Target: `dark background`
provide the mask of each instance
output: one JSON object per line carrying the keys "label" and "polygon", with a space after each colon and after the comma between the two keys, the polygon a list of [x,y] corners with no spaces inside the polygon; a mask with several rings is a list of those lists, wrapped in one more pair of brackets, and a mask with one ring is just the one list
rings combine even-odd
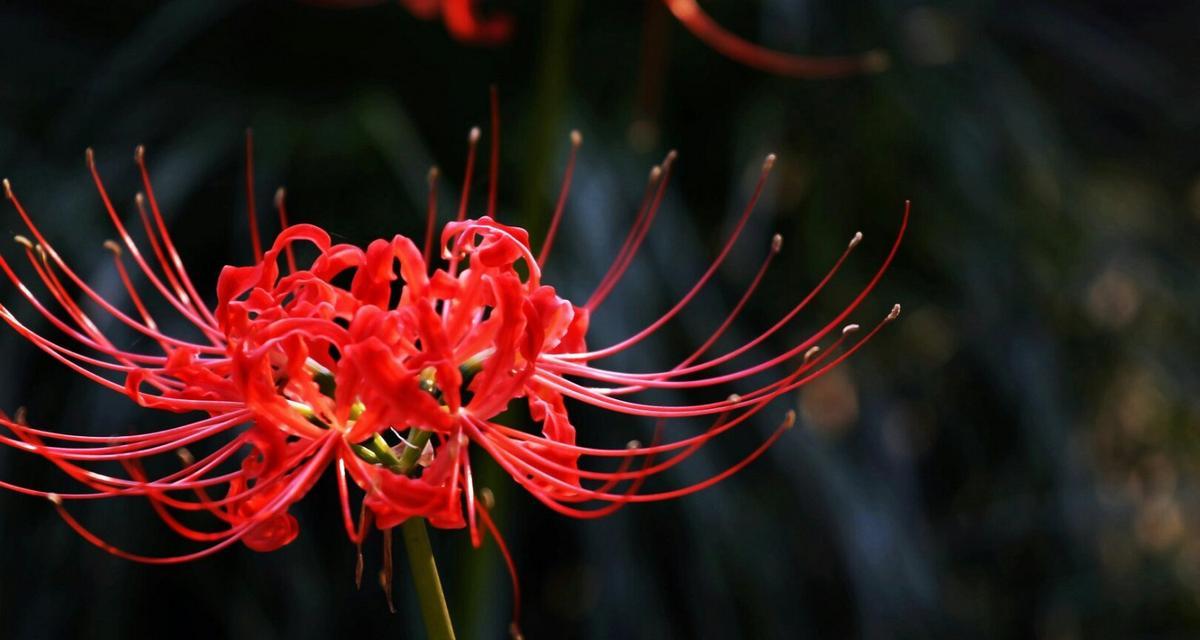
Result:
{"label": "dark background", "polygon": [[[867,238],[832,288],[773,346],[778,350],[819,326],[855,294],[886,252],[906,198],[915,203],[910,233],[892,271],[855,319],[871,324],[900,301],[905,315],[847,365],[795,396],[801,420],[761,461],[715,488],[675,502],[630,507],[605,520],[577,522],[550,513],[493,469],[484,473],[525,587],[523,626],[529,638],[810,637],[1171,638],[1200,634],[1200,277],[1200,4],[1185,2],[958,2],[710,0],[701,4],[735,32],[790,51],[841,53],[883,47],[894,68],[872,77],[810,81],[770,77],[726,60],[687,34],[655,1],[492,2],[519,21],[512,43],[493,49],[466,46],[393,4],[342,12],[295,2],[127,1],[100,3],[9,2],[0,8],[0,166],[58,246],[104,293],[123,299],[102,241],[112,235],[84,169],[82,149],[92,145],[118,205],[132,212],[134,144],[144,143],[180,247],[201,290],[210,292],[220,265],[249,259],[240,163],[242,128],[255,127],[260,211],[277,185],[287,185],[293,220],[319,223],[346,242],[422,232],[425,170],[434,162],[444,170],[443,212],[462,178],[466,130],[487,120],[487,86],[498,83],[503,117],[500,214],[543,235],[573,127],[585,138],[573,196],[547,278],[577,301],[588,296],[630,224],[648,168],[670,148],[679,149],[678,171],[648,244],[624,283],[596,317],[590,343],[603,346],[664,311],[703,268],[746,198],[764,153],[781,157],[758,214],[716,283],[675,327],[616,364],[636,369],[672,363],[703,339],[744,289],[773,231],[786,235],[784,253],[734,332],[744,339],[770,324],[817,280],[857,229]],[[0,638],[229,638],[423,637],[406,570],[398,561],[396,615],[369,577],[379,561],[376,537],[368,545],[366,585],[353,589],[354,548],[345,540],[329,478],[296,508],[303,534],[283,551],[259,555],[240,546],[188,566],[146,567],[110,557],[75,536],[43,500],[0,493]],[[0,338],[0,409],[28,406],[34,424],[82,433],[112,433],[161,424],[162,418],[78,379],[7,330]],[[512,593],[494,545],[472,551],[464,531],[433,535],[460,638],[503,638]],[[71,507],[89,525],[127,548],[168,555],[185,549],[139,500]],[[658,488],[682,486],[730,465],[771,430],[786,402],[662,480]],[[649,436],[649,424],[576,408],[582,442],[612,444]],[[46,464],[0,449],[0,479],[45,487],[66,486]],[[7,213],[2,231],[21,233],[15,214]]]}

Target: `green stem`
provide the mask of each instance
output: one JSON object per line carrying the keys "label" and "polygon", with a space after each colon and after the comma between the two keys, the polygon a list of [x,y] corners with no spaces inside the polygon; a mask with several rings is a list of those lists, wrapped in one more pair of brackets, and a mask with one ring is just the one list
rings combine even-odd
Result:
{"label": "green stem", "polygon": [[402,524],[403,537],[407,551],[411,570],[429,640],[453,640],[455,636],[452,624],[429,539],[424,518],[411,517]]}
{"label": "green stem", "polygon": [[[454,640],[455,636],[424,519],[416,516],[407,519],[402,526],[402,533],[423,618],[429,640]],[[429,431],[412,428],[408,435],[409,447],[405,448],[395,465],[400,473],[407,473],[415,468],[422,450],[432,435]]]}

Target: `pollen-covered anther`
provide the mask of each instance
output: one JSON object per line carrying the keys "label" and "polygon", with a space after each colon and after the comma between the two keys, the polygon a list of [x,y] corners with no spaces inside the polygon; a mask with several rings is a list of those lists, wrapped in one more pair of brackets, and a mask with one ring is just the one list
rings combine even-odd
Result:
{"label": "pollen-covered anther", "polygon": [[179,457],[180,462],[184,463],[184,466],[191,467],[193,462],[196,462],[196,456],[192,455],[192,451],[188,450],[187,447],[180,447],[179,449],[175,449],[175,457]]}
{"label": "pollen-covered anther", "polygon": [[842,335],[844,336],[857,331],[860,329],[860,325],[856,324],[850,324],[845,326],[842,330]]}
{"label": "pollen-covered anther", "polygon": [[788,410],[785,416],[784,420],[782,424],[782,428],[787,429],[791,429],[795,425],[796,419],[796,412],[793,410]]}
{"label": "pollen-covered anther", "polygon": [[55,493],[49,493],[46,497],[51,503],[57,506],[62,506],[63,500],[59,494]]}
{"label": "pollen-covered anther", "polygon": [[94,168],[95,162],[94,154],[94,150],[90,147],[85,149],[85,159],[86,163],[89,168]]}
{"label": "pollen-covered anther", "polygon": [[188,448],[180,448],[176,450],[176,455],[184,466],[189,466],[191,465],[196,461],[193,455]]}
{"label": "pollen-covered anther", "polygon": [[777,156],[773,153],[767,155],[763,162],[762,169],[764,171],[770,171],[773,167],[776,161]]}
{"label": "pollen-covered anther", "polygon": [[122,256],[122,248],[115,240],[109,239],[103,242],[102,246],[107,250],[111,252],[116,256]]}
{"label": "pollen-covered anther", "polygon": [[286,196],[286,189],[283,187],[279,187],[276,191],[274,197],[274,204],[276,208],[281,207],[284,203]]}
{"label": "pollen-covered anther", "polygon": [[480,140],[481,136],[481,129],[478,127],[474,127],[469,131],[468,140],[471,144],[475,144]]}
{"label": "pollen-covered anther", "polygon": [[736,403],[741,401],[741,396],[736,393],[731,393],[727,398],[727,402],[732,403]]}
{"label": "pollen-covered anther", "polygon": [[782,235],[777,233],[772,237],[771,246],[771,251],[774,253],[779,253],[781,250],[783,242],[783,238]]}
{"label": "pollen-covered anther", "polygon": [[634,439],[626,443],[626,449],[633,450],[639,449],[643,446],[639,440]]}
{"label": "pollen-covered anther", "polygon": [[7,178],[3,178],[2,183],[6,198],[10,199],[10,200],[14,198],[11,182]]}
{"label": "pollen-covered anther", "polygon": [[493,509],[495,505],[495,499],[493,491],[490,488],[484,487],[479,490],[479,498],[484,507],[489,510]]}
{"label": "pollen-covered anther", "polygon": [[33,251],[35,247],[34,243],[25,236],[18,234],[19,235],[14,235],[13,240],[27,249]]}
{"label": "pollen-covered anther", "polygon": [[898,318],[901,312],[901,304],[895,304],[889,313],[887,317],[887,321],[893,321]]}
{"label": "pollen-covered anther", "polygon": [[803,364],[808,364],[821,350],[821,346],[813,346],[804,353],[803,360]]}
{"label": "pollen-covered anther", "polygon": [[429,170],[427,174],[427,180],[431,185],[435,183],[439,176],[440,171],[437,166],[432,166]]}
{"label": "pollen-covered anther", "polygon": [[855,234],[849,243],[849,248],[853,248],[857,246],[862,240],[863,236],[862,232],[856,232]]}
{"label": "pollen-covered anther", "polygon": [[577,130],[572,130],[570,133],[570,141],[573,146],[578,147],[582,144],[582,134]]}
{"label": "pollen-covered anther", "polygon": [[145,146],[140,144],[135,147],[134,158],[135,162],[141,163],[144,159],[145,153]]}

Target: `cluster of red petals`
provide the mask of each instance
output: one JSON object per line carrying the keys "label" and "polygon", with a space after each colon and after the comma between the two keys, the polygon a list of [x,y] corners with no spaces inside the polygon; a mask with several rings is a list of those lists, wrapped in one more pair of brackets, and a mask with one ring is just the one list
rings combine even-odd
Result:
{"label": "cluster of red petals", "polygon": [[[35,429],[22,417],[0,417],[0,442],[47,459],[84,487],[80,492],[49,492],[0,481],[0,486],[51,499],[67,522],[87,539],[122,557],[161,564],[204,556],[239,541],[256,550],[272,550],[293,541],[299,529],[289,510],[330,466],[335,469],[347,534],[360,543],[371,521],[384,530],[417,515],[440,527],[468,527],[478,545],[480,522],[495,533],[471,475],[472,448],[491,457],[534,497],[558,512],[577,517],[598,517],[629,503],[675,498],[709,487],[759,457],[792,423],[791,412],[772,436],[730,468],[693,485],[662,492],[643,492],[644,481],[681,463],[703,446],[751,419],[771,403],[842,363],[899,313],[898,306],[863,336],[845,322],[879,281],[899,248],[908,213],[886,258],[857,297],[812,335],[766,358],[755,355],[823,289],[862,238],[857,234],[827,274],[775,324],[735,349],[710,354],[758,286],[782,242],[774,237],[756,276],[729,315],[691,355],[667,369],[632,373],[603,368],[595,363],[643,342],[685,310],[731,252],[753,209],[774,159],[768,157],[754,193],[713,263],[682,298],[652,324],[616,344],[590,351],[585,341],[590,315],[616,288],[651,228],[670,177],[674,154],[654,169],[641,208],[614,262],[587,303],[576,305],[542,282],[542,270],[561,217],[580,139],[575,133],[562,193],[540,255],[534,256],[526,230],[485,217],[464,220],[469,176],[457,220],[444,225],[436,253],[401,236],[357,246],[333,243],[325,231],[309,224],[288,225],[280,197],[281,233],[251,266],[225,267],[218,280],[216,306],[209,307],[195,289],[158,209],[141,149],[136,156],[145,192],[136,199],[144,241],[138,244],[117,213],[88,153],[89,168],[120,242],[107,243],[129,300],[119,304],[100,295],[54,249],[5,181],[6,193],[32,238],[18,237],[43,293],[36,293],[6,259],[0,266],[26,303],[62,337],[52,339],[2,306],[0,318],[37,347],[81,375],[148,408],[188,416],[191,421],[143,433],[115,436],[89,436]],[[72,516],[64,501],[144,496],[169,528],[204,547],[185,556],[151,557],[125,552],[101,540]],[[570,400],[619,414],[668,420],[707,419],[706,429],[613,449],[580,446],[569,416]],[[643,390],[726,390],[698,405],[640,401]],[[192,339],[163,334],[154,314],[166,310],[194,326]],[[141,350],[117,346],[101,328],[115,322],[140,336]],[[497,418],[516,402],[523,402],[537,427],[518,429]],[[169,473],[150,473],[148,459],[178,454],[183,464]],[[198,530],[190,513],[210,514],[217,526]],[[353,516],[351,481],[363,494],[359,519]],[[766,373],[771,380],[749,389],[748,379]],[[478,133],[473,131],[468,166],[472,165]],[[104,471],[119,462],[124,476]],[[494,212],[494,179],[487,212]],[[437,213],[431,199],[430,233]],[[736,382],[742,393],[727,394]]]}

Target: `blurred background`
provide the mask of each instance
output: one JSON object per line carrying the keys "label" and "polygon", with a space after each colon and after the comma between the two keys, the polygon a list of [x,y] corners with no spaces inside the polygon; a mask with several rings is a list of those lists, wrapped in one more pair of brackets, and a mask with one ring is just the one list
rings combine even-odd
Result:
{"label": "blurred background", "polygon": [[[578,522],[552,514],[491,467],[480,472],[520,571],[528,638],[1182,638],[1200,635],[1200,43],[1200,4],[1180,1],[939,2],[798,0],[707,0],[701,5],[730,30],[784,51],[833,54],[883,48],[894,64],[882,74],[834,80],[780,79],[728,61],[684,31],[657,1],[485,1],[481,9],[510,14],[517,25],[510,42],[494,47],[469,46],[390,1],[348,10],[287,1],[117,0],[105,3],[6,2],[0,9],[0,167],[64,255],[115,299],[123,295],[102,242],[113,235],[84,167],[83,148],[93,146],[115,200],[128,214],[137,188],[132,148],[146,143],[155,186],[200,291],[212,291],[220,264],[248,262],[241,131],[255,127],[258,209],[267,213],[274,188],[286,184],[292,220],[319,223],[346,242],[422,232],[427,168],[441,166],[443,212],[461,183],[468,128],[487,125],[487,86],[498,85],[503,125],[499,191],[501,216],[543,237],[574,127],[585,137],[563,230],[545,277],[575,300],[585,299],[606,269],[631,222],[650,167],[672,148],[681,155],[662,213],[629,276],[595,317],[590,343],[601,346],[635,331],[671,305],[707,265],[746,200],[765,153],[780,156],[759,211],[715,282],[675,327],[614,364],[639,369],[674,363],[705,338],[743,292],[775,231],[786,236],[783,253],[729,339],[746,339],[772,323],[817,281],[858,229],[867,238],[828,291],[771,348],[775,352],[821,326],[856,294],[887,252],[907,198],[914,202],[911,228],[894,266],[854,319],[870,325],[901,301],[905,314],[848,363],[662,479],[657,489],[693,483],[742,458],[793,405],[801,420],[761,461],[712,489],[674,502],[630,507],[599,521]],[[206,560],[176,567],[146,567],[110,557],[75,536],[44,501],[0,492],[0,638],[423,638],[403,557],[398,556],[395,615],[372,579],[354,590],[354,552],[338,520],[335,484],[327,478],[293,511],[301,520],[302,536],[281,551],[261,555],[239,546]],[[161,424],[162,418],[77,378],[7,330],[0,335],[0,409],[27,406],[34,425],[106,435]],[[473,551],[463,531],[436,531],[434,542],[460,638],[504,638],[512,591],[494,544]],[[170,555],[186,549],[140,500],[73,506],[82,521],[128,549]],[[581,442],[611,445],[649,436],[652,425],[576,408]],[[0,448],[0,479],[45,487],[66,485],[41,461]],[[380,563],[377,536],[366,545],[368,577]],[[487,180],[476,182],[473,212],[481,212]],[[23,232],[10,211],[0,231]],[[34,326],[44,326],[26,306],[13,307]]]}

